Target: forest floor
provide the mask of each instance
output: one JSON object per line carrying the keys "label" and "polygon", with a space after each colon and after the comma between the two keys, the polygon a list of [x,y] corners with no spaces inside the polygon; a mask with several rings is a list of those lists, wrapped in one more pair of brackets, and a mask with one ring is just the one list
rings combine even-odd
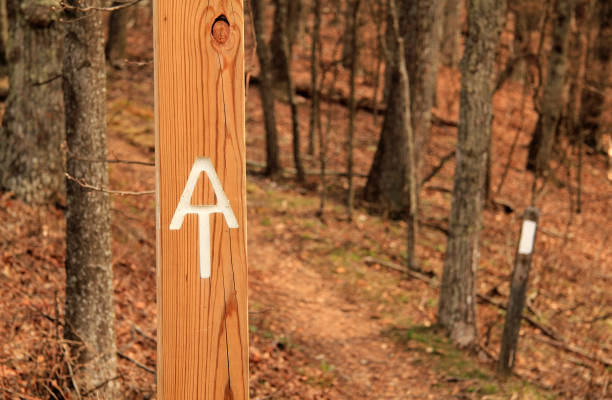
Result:
{"label": "forest floor", "polygon": [[[556,146],[563,156],[537,203],[542,212],[527,296],[527,314],[533,323],[522,326],[515,375],[505,382],[494,373],[505,313],[498,305],[506,304],[523,209],[530,204],[532,177],[524,168],[526,149],[536,116],[520,85],[509,81],[495,96],[492,185],[495,204],[485,210],[478,281],[478,348],[469,353],[455,349],[435,327],[439,281],[443,264],[454,167],[453,159],[423,188],[421,200],[421,227],[417,248],[422,280],[391,268],[404,262],[405,223],[384,218],[359,201],[353,222],[348,222],[343,202],[345,179],[329,179],[330,196],[323,217],[319,217],[318,177],[309,175],[306,185],[297,185],[290,173],[272,181],[259,175],[256,169],[247,177],[251,398],[263,399],[612,399],[610,383],[612,352],[612,223],[612,184],[606,179],[606,163],[602,155],[586,153],[582,179],[582,213],[575,214],[577,156],[566,142]],[[64,217],[62,207],[29,207],[6,194],[0,195],[0,390],[0,399],[32,399],[60,397],[65,352],[61,344],[64,279]],[[120,378],[127,399],[155,398],[156,327],[155,282],[155,197],[145,196],[114,196],[112,200],[113,258]],[[154,161],[153,66],[147,63],[109,72],[108,107],[108,159]],[[375,150],[382,118],[375,124],[373,114],[361,110],[356,117],[356,172],[366,175]],[[109,164],[112,190],[145,191],[154,188],[154,169],[147,165]],[[264,137],[261,106],[256,85],[249,88],[247,103],[247,160],[263,163]],[[340,104],[323,104],[324,121],[330,106],[329,170],[343,171],[347,110]],[[437,116],[450,121],[458,119],[459,73],[442,67],[439,79]],[[425,161],[424,171],[429,171],[456,146],[456,128],[435,125]],[[151,59],[150,22],[140,20],[130,41],[130,59],[144,61]],[[289,107],[281,101],[276,106],[283,166],[292,167]],[[300,126],[305,144],[308,124],[309,99],[300,98]],[[306,81],[305,42],[296,56],[298,82]],[[365,78],[360,81],[359,94],[365,98],[373,92]],[[318,170],[316,158],[305,159],[309,170]],[[363,187],[364,178],[357,178],[357,187]]]}

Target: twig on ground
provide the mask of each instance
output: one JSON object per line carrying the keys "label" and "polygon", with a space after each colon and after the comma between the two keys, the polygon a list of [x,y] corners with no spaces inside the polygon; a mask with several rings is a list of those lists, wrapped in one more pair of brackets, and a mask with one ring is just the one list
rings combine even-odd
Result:
{"label": "twig on ground", "polygon": [[36,397],[32,397],[24,394],[18,393],[6,388],[2,387],[0,387],[0,391],[2,391],[11,395],[16,396],[21,399],[26,400],[37,400],[37,398]]}
{"label": "twig on ground", "polygon": [[144,332],[140,327],[135,324],[132,324],[131,326],[132,330],[155,344],[157,343],[157,342],[156,338],[153,337]]}
{"label": "twig on ground", "polygon": [[154,370],[143,364],[137,361],[121,352],[117,352],[117,355],[121,358],[126,360],[130,362],[149,373],[154,375],[156,374],[155,370]]}
{"label": "twig on ground", "polygon": [[[566,350],[573,353],[603,364],[606,366],[612,365],[612,360],[597,357],[589,354],[584,350],[578,347],[570,345],[556,332],[551,328],[543,325],[536,321],[528,315],[523,315],[522,318],[532,326],[553,340],[547,340],[546,342],[552,345]],[[367,257],[363,260],[368,264],[378,264],[387,268],[407,274],[416,279],[421,280],[435,287],[438,284],[433,279],[420,273],[409,270],[397,264],[391,262],[375,259],[371,257]],[[506,306],[491,299],[485,295],[477,294],[476,298],[501,309],[506,310]]]}
{"label": "twig on ground", "polygon": [[420,272],[402,266],[395,263],[382,260],[371,257],[366,257],[362,260],[367,264],[378,264],[386,268],[406,274],[410,276],[415,279],[423,281],[433,286],[437,286],[437,283],[431,278]]}
{"label": "twig on ground", "polygon": [[69,351],[68,346],[65,342],[62,346],[64,353],[65,353],[66,363],[71,381],[74,387],[77,398],[80,400],[82,399],[81,397],[80,390],[77,383],[73,373],[72,364],[72,362]]}
{"label": "twig on ground", "polygon": [[578,347],[572,345],[568,343],[563,340],[551,340],[547,338],[534,336],[534,339],[558,348],[562,349],[566,351],[583,357],[602,364],[607,367],[612,366],[612,360],[600,357],[590,354],[586,351]]}
{"label": "twig on ground", "polygon": [[85,397],[100,389],[109,383],[110,382],[119,379],[119,378],[118,374],[117,376],[113,377],[102,382],[85,393],[84,394]]}

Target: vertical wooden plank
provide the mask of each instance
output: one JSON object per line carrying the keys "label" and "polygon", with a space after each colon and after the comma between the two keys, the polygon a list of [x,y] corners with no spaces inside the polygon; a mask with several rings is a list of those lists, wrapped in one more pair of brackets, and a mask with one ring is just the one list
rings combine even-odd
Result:
{"label": "vertical wooden plank", "polygon": [[540,212],[536,207],[528,207],[524,213],[521,234],[517,251],[515,266],[512,277],[508,306],[500,350],[498,370],[503,376],[509,376],[513,369],[515,361],[518,339],[528,282],[535,239]]}
{"label": "vertical wooden plank", "polygon": [[[245,148],[244,129],[244,95],[243,0],[155,0],[154,27],[155,69],[157,213],[158,345],[158,397],[162,399],[248,399],[248,359]],[[171,230],[170,226],[194,163],[201,158],[209,158],[237,222],[237,228],[229,227],[224,213],[213,211],[208,215],[187,212],[183,220]],[[189,203],[193,212],[218,203],[209,172],[201,172]],[[210,277],[203,279],[200,273],[200,218],[209,218],[210,250]]]}

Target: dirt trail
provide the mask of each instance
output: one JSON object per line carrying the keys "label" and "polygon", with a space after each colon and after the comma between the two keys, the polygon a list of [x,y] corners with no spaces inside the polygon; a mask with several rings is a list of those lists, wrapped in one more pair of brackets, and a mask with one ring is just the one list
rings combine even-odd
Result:
{"label": "dirt trail", "polygon": [[337,284],[321,275],[296,257],[285,257],[277,251],[278,247],[274,242],[266,243],[258,239],[265,236],[265,228],[260,225],[251,225],[249,232],[249,258],[252,271],[251,278],[252,298],[261,301],[274,308],[274,317],[291,330],[287,334],[314,360],[323,360],[333,366],[342,383],[343,392],[336,391],[337,398],[383,399],[440,398],[442,393],[439,388],[432,388],[437,379],[429,368],[415,365],[415,356],[401,350],[392,342],[381,335],[382,327],[378,319],[372,319],[369,305],[354,304],[343,297]]}
{"label": "dirt trail", "polygon": [[[265,318],[278,327],[291,342],[296,344],[306,363],[329,365],[339,382],[330,388],[314,390],[316,398],[405,399],[443,398],[442,388],[434,388],[437,378],[432,368],[424,366],[419,356],[402,350],[390,339],[381,334],[384,327],[378,318],[373,318],[372,304],[357,304],[342,294],[342,282],[328,279],[306,261],[301,260],[299,252],[291,250],[292,245],[281,232],[272,240],[267,240],[269,227],[261,223],[262,215],[249,211],[250,224],[248,233],[250,280],[250,301],[261,305],[267,310]],[[149,190],[154,187],[154,170],[150,167],[120,164],[111,169],[111,181],[116,187],[129,182],[130,190]],[[111,134],[108,139],[111,158],[138,160],[151,159],[151,154],[117,135]],[[155,240],[151,221],[134,221],[130,228],[133,239],[141,240],[145,236],[151,243]],[[144,215],[152,216],[151,202],[130,198],[114,203],[121,208],[126,201],[132,207],[137,207]],[[152,248],[145,248],[142,258],[150,260]],[[154,326],[149,326],[149,331],[155,330]]]}

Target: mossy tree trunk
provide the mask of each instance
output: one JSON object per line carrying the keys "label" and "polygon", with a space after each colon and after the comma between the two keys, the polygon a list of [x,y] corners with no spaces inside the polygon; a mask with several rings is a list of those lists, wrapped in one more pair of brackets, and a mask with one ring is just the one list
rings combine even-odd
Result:
{"label": "mossy tree trunk", "polygon": [[[110,234],[110,205],[107,193],[86,188],[69,178],[67,182],[66,243],[66,287],[65,338],[70,340],[72,355],[78,364],[75,370],[75,378],[81,392],[91,392],[100,399],[121,399],[117,377],[117,362],[114,323],[113,281]],[[73,8],[68,8],[65,13],[66,23],[63,81],[65,99],[67,144],[72,156],[68,159],[67,170],[71,176],[92,186],[102,188],[107,186],[108,176],[105,163],[82,160],[105,160],[106,153],[106,78],[102,20],[99,12],[84,13]],[[85,3],[75,0],[70,0],[67,7],[86,6],[102,7],[102,0],[91,0]]]}
{"label": "mossy tree trunk", "polygon": [[61,84],[62,37],[58,11],[59,3],[51,0],[8,0],[7,5],[10,24],[10,50],[8,54],[10,89],[6,110],[0,131],[0,188],[12,191],[20,198],[27,202],[36,203],[56,201],[61,197],[64,190],[64,155],[61,148],[64,137],[64,123],[63,100]]}
{"label": "mossy tree trunk", "polygon": [[476,284],[476,275],[479,258],[479,238],[482,224],[483,192],[486,172],[488,140],[491,134],[493,82],[496,49],[498,44],[501,27],[500,13],[505,13],[505,2],[493,0],[468,0],[468,34],[463,57],[460,64],[462,75],[460,95],[460,108],[456,165],[447,245],[441,287],[438,321],[452,341],[463,347],[472,345],[477,336],[475,304]]}

